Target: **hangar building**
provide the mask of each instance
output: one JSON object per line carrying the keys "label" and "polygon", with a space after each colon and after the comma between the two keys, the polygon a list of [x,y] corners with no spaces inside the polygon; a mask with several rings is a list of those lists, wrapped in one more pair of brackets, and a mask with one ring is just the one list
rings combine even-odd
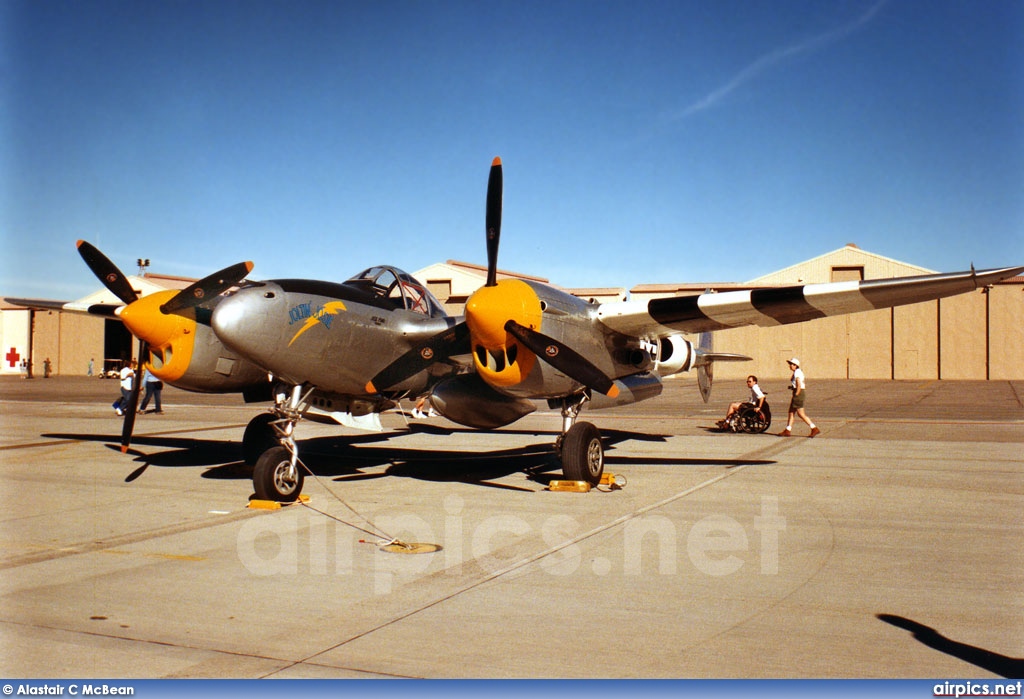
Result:
{"label": "hangar building", "polygon": [[[752,372],[763,379],[789,377],[785,359],[799,355],[809,378],[1024,380],[1024,277],[1017,277],[982,290],[937,301],[769,328],[745,327],[714,333],[716,351],[742,353],[754,358],[752,362],[716,364],[717,379],[740,378]],[[132,355],[132,339],[119,321],[46,310],[28,310],[0,304],[0,341],[2,374],[23,373],[22,361],[30,362],[34,374],[41,377],[45,360],[49,359],[52,374],[85,375],[91,359],[96,373],[115,366]],[[927,269],[881,256],[850,245],[747,282],[715,282],[647,285],[625,288],[566,289],[579,297],[596,302],[633,300],[798,284],[882,278],[933,273]],[[460,314],[469,295],[485,281],[486,267],[451,260],[419,270],[412,275],[424,282],[451,314]],[[128,278],[141,295],[164,289],[182,289],[194,280],[146,273]],[[80,301],[87,303],[116,303],[110,292],[102,289]],[[515,277],[548,283],[545,279],[500,270],[498,278]]]}

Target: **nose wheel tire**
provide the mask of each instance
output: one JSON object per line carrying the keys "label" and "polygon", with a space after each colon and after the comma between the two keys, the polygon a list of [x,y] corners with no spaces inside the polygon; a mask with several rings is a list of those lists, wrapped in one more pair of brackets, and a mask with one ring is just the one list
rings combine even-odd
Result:
{"label": "nose wheel tire", "polygon": [[593,485],[598,485],[603,472],[604,460],[603,446],[599,430],[591,423],[581,422],[573,425],[564,435],[561,445],[561,458],[564,477],[571,480],[585,481]]}
{"label": "nose wheel tire", "polygon": [[277,446],[265,451],[256,462],[253,473],[253,481],[256,499],[283,502],[293,502],[298,498],[303,486],[304,478],[300,465],[292,465],[291,455],[285,447]]}

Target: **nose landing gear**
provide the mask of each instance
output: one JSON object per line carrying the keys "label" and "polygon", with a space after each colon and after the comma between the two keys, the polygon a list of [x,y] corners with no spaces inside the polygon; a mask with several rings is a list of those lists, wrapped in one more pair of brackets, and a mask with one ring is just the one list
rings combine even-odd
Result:
{"label": "nose landing gear", "polygon": [[256,499],[283,502],[294,502],[301,492],[304,482],[303,468],[297,459],[297,455],[281,445],[264,451],[255,466],[253,473],[253,482]]}
{"label": "nose landing gear", "polygon": [[290,393],[281,392],[276,394],[275,405],[271,412],[262,414],[250,421],[243,436],[243,450],[246,462],[253,465],[253,482],[256,499],[282,502],[294,502],[301,492],[304,481],[304,466],[298,456],[298,450],[294,437],[295,426],[303,417],[309,407],[314,388],[304,389],[302,385],[291,386]]}
{"label": "nose landing gear", "polygon": [[604,467],[604,451],[600,432],[596,426],[588,422],[575,422],[586,399],[586,395],[561,399],[562,433],[556,440],[555,447],[562,464],[563,474],[569,480],[585,481],[594,487],[600,482]]}

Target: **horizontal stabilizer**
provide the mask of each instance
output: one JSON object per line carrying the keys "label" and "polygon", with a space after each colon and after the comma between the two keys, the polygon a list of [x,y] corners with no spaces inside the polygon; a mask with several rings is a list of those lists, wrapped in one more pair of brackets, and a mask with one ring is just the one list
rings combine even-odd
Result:
{"label": "horizontal stabilizer", "polygon": [[51,310],[85,314],[96,315],[111,318],[117,317],[117,310],[124,307],[123,303],[109,304],[82,304],[78,302],[71,302],[54,300],[5,297],[4,301],[12,305],[34,310]]}
{"label": "horizontal stabilizer", "polygon": [[67,302],[51,300],[4,297],[4,301],[12,305],[23,307],[27,309],[56,310],[63,310]]}
{"label": "horizontal stabilizer", "polygon": [[696,360],[694,366],[699,367],[715,362],[728,362],[753,361],[753,358],[745,355],[733,353],[705,352],[698,350]]}

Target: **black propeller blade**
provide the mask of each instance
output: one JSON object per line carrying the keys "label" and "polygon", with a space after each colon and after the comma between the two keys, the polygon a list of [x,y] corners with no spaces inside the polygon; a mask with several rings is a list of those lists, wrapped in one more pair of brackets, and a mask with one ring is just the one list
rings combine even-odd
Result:
{"label": "black propeller blade", "polygon": [[562,343],[541,333],[517,323],[513,320],[508,320],[504,326],[505,330],[514,337],[524,346],[544,361],[571,378],[588,387],[610,397],[618,396],[618,388],[611,379],[592,363],[580,354]]}
{"label": "black propeller blade", "polygon": [[[510,319],[504,324],[504,329],[538,357],[566,375],[591,389],[612,397],[618,395],[618,388],[611,379],[586,358],[562,343]],[[396,384],[425,369],[432,363],[471,350],[469,343],[470,333],[468,325],[461,323],[440,333],[411,349],[375,376],[366,386],[367,392],[372,393]],[[489,174],[486,207],[486,236],[488,263],[486,287],[497,286],[497,257],[501,230],[503,179],[500,157],[494,157]]]}
{"label": "black propeller blade", "polygon": [[125,276],[107,257],[91,244],[83,240],[78,240],[76,245],[81,256],[95,276],[103,283],[105,287],[127,305],[133,302],[139,298]]}
{"label": "black propeller blade", "polygon": [[142,383],[142,366],[148,351],[148,347],[146,341],[140,340],[139,349],[139,364],[137,365],[127,407],[123,407],[125,414],[122,429],[121,450],[123,454],[127,452],[131,442]]}
{"label": "black propeller blade", "polygon": [[233,265],[207,276],[184,289],[160,307],[161,313],[170,314],[199,305],[204,301],[223,292],[243,279],[253,269],[253,263],[249,261]]}
{"label": "black propeller blade", "polygon": [[397,384],[425,369],[434,362],[445,359],[453,355],[468,353],[471,349],[469,343],[469,328],[464,322],[453,326],[431,337],[408,351],[376,375],[366,386],[366,392],[373,393]]}
{"label": "black propeller blade", "polygon": [[[170,314],[199,305],[207,299],[217,295],[241,281],[253,269],[253,263],[248,261],[230,266],[212,274],[185,288],[159,308],[163,313]],[[114,263],[94,246],[86,241],[80,239],[76,244],[80,254],[93,273],[99,278],[106,288],[126,304],[130,304],[139,298],[125,276]]]}
{"label": "black propeller blade", "polygon": [[[365,387],[369,394],[397,384],[423,370],[433,362],[471,351],[468,341],[469,330],[465,323],[461,323],[432,337],[411,349],[375,376]],[[485,217],[488,266],[486,286],[496,286],[497,260],[502,214],[503,178],[500,157],[494,157],[489,174]]]}
{"label": "black propeller blade", "polygon": [[491,287],[496,286],[497,261],[502,215],[503,191],[503,177],[500,157],[494,157],[489,175],[486,205],[486,239],[488,263],[486,286]]}

